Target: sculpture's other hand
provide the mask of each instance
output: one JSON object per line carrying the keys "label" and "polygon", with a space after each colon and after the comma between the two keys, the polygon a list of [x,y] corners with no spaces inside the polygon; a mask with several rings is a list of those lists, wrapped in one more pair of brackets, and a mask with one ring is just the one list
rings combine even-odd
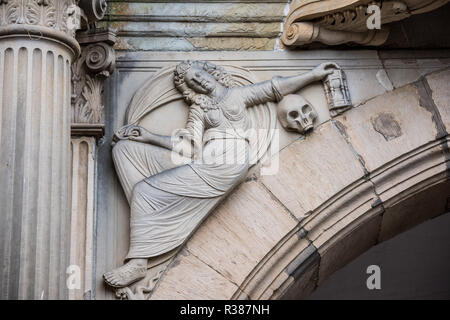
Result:
{"label": "sculpture's other hand", "polygon": [[336,63],[328,62],[327,63],[323,63],[316,67],[310,72],[312,72],[314,77],[317,81],[320,80],[333,73],[335,69],[339,69],[339,67]]}
{"label": "sculpture's other hand", "polygon": [[126,140],[155,145],[172,151],[172,144],[170,136],[164,136],[152,133],[146,130],[146,129],[135,124],[130,124],[121,128],[114,134],[113,139],[112,146],[114,146],[118,141],[122,140]]}
{"label": "sculpture's other hand", "polygon": [[141,127],[135,124],[131,124],[124,126],[121,128],[114,134],[113,139],[113,145],[119,141],[122,140],[130,140],[142,142],[147,142],[152,134],[148,132],[148,131]]}
{"label": "sculpture's other hand", "polygon": [[129,129],[128,140],[145,143],[150,143],[154,140],[153,138],[153,134],[141,127],[137,126],[134,127]]}

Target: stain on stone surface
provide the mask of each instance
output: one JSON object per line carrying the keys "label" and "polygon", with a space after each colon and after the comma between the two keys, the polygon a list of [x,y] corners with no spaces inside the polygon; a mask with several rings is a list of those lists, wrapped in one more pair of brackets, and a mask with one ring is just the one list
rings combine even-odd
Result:
{"label": "stain on stone surface", "polygon": [[371,119],[372,124],[375,131],[379,133],[384,137],[386,141],[390,141],[399,137],[402,135],[401,125],[396,121],[393,115],[388,113],[381,113],[376,117]]}

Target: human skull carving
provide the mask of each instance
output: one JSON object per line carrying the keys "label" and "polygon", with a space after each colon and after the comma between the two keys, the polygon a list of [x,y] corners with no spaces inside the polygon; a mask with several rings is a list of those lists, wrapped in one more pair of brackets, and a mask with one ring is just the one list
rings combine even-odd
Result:
{"label": "human skull carving", "polygon": [[309,102],[301,96],[297,95],[287,95],[281,101],[278,105],[278,117],[282,125],[286,130],[299,132],[299,133],[303,134],[312,129],[314,121],[317,117],[317,113]]}

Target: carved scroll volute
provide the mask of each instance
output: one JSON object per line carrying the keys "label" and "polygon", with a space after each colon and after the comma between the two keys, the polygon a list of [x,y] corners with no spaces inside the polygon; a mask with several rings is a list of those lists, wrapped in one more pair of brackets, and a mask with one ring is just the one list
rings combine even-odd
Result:
{"label": "carved scroll volute", "polygon": [[85,60],[86,66],[89,71],[97,76],[101,76],[108,77],[113,71],[115,67],[115,52],[111,45],[103,42],[99,42],[101,43],[92,44],[86,47],[86,58]]}
{"label": "carved scroll volute", "polygon": [[72,82],[73,86],[72,109],[72,135],[83,136],[93,136],[100,137],[104,135],[103,112],[104,107],[103,100],[104,81],[113,73],[115,66],[115,52],[113,48],[115,41],[115,30],[97,29],[80,35],[78,39],[82,45],[82,53],[80,57],[72,66]]}
{"label": "carved scroll volute", "polygon": [[87,22],[88,23],[93,23],[102,19],[103,19],[107,9],[107,4],[106,0],[80,0],[79,3],[80,8],[83,10],[85,17],[85,21],[83,21],[83,25],[81,26],[85,27]]}

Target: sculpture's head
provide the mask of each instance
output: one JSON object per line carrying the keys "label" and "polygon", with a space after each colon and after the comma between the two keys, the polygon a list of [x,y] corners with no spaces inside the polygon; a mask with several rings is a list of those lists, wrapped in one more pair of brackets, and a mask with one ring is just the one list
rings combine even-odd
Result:
{"label": "sculpture's head", "polygon": [[299,133],[303,134],[312,129],[314,121],[317,117],[317,114],[310,103],[305,99],[301,96],[292,94],[284,97],[280,102],[278,106],[278,117],[282,125],[286,130],[299,132]]}
{"label": "sculpture's head", "polygon": [[217,86],[223,86],[229,88],[234,86],[234,82],[232,76],[221,67],[206,61],[184,61],[177,65],[174,72],[174,82],[177,89],[182,93],[184,98],[189,105],[195,103],[200,104],[200,100],[205,96],[209,96]]}
{"label": "sculpture's head", "polygon": [[192,66],[186,73],[184,78],[187,85],[196,92],[201,94],[205,94],[207,95],[214,91],[217,86],[220,85],[212,75],[197,66]]}

